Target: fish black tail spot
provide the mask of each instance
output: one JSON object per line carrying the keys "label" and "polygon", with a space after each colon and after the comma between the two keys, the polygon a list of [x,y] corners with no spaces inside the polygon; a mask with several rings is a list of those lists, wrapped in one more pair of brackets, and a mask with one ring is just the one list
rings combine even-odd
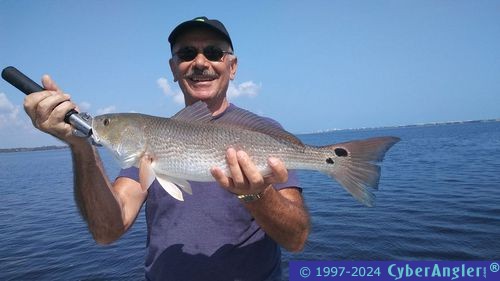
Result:
{"label": "fish black tail spot", "polygon": [[[389,149],[393,145],[401,139],[394,137],[376,137],[368,139],[352,141],[324,146],[320,147],[321,155],[321,161],[324,161],[322,167],[321,171],[331,176],[337,181],[352,195],[358,200],[367,206],[373,206],[375,197],[373,193],[378,187],[380,176],[380,166],[376,163],[383,160],[385,154]],[[335,161],[335,165],[331,164]]]}
{"label": "fish black tail spot", "polygon": [[346,149],[342,148],[335,148],[334,151],[336,156],[339,157],[347,157],[348,155],[348,153]]}

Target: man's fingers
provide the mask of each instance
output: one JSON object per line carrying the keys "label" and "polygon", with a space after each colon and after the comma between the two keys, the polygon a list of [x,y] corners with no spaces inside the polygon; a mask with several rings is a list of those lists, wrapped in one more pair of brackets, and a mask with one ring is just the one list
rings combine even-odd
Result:
{"label": "man's fingers", "polygon": [[240,165],[238,162],[238,158],[236,150],[233,148],[229,148],[226,153],[226,158],[228,167],[234,184],[237,185],[241,185],[245,183],[245,180],[243,172],[240,167]]}
{"label": "man's fingers", "polygon": [[238,162],[240,166],[243,173],[251,185],[260,185],[264,183],[264,180],[262,176],[257,169],[255,165],[250,158],[246,152],[242,151],[238,151],[237,154]]}
{"label": "man's fingers", "polygon": [[211,173],[215,180],[223,187],[228,188],[232,186],[232,180],[225,175],[223,171],[219,168],[217,167],[215,167],[211,169]]}
{"label": "man's fingers", "polygon": [[285,165],[281,160],[272,157],[268,159],[268,164],[271,169],[271,173],[269,176],[263,177],[255,164],[247,153],[243,151],[237,151],[233,148],[229,148],[226,152],[226,159],[230,175],[229,177],[219,168],[212,168],[211,171],[213,177],[221,186],[234,193],[239,194],[254,194],[260,192],[271,184],[285,182],[288,178],[288,172]]}
{"label": "man's fingers", "polygon": [[60,92],[61,91],[57,85],[52,79],[49,75],[46,74],[42,76],[42,83],[45,89],[47,90],[56,91]]}
{"label": "man's fingers", "polygon": [[44,99],[52,95],[52,92],[48,91],[44,91],[42,92],[34,93],[29,95],[24,99],[24,103],[23,105],[26,112],[31,118],[35,117],[35,115],[37,108],[38,104]]}
{"label": "man's fingers", "polygon": [[68,99],[60,103],[54,108],[53,112],[52,117],[54,117],[54,121],[59,122],[63,122],[66,115],[69,111],[75,108],[75,105]]}
{"label": "man's fingers", "polygon": [[[67,94],[54,94],[47,97],[39,102],[35,112],[37,119],[45,121],[47,119],[56,117],[58,121],[63,120],[66,112],[75,107],[69,102],[70,98]],[[65,103],[62,107],[59,106]],[[65,112],[61,111],[66,110]]]}
{"label": "man's fingers", "polygon": [[[26,112],[30,117],[34,125],[37,126],[37,124],[44,122],[39,120],[44,120],[49,117],[48,112],[57,107],[61,103],[65,101],[70,99],[68,95],[64,95],[66,98],[60,97],[62,96],[62,92],[55,82],[52,79],[49,75],[43,75],[42,80],[43,87],[47,90],[41,92],[33,93],[27,96],[24,101],[24,108]],[[57,97],[54,102],[54,96],[58,96]],[[56,102],[56,104],[52,103]]]}
{"label": "man's fingers", "polygon": [[266,183],[283,183],[287,181],[288,179],[288,171],[286,167],[282,161],[277,158],[271,156],[268,160],[268,164],[272,170],[272,174],[270,176],[266,177]]}

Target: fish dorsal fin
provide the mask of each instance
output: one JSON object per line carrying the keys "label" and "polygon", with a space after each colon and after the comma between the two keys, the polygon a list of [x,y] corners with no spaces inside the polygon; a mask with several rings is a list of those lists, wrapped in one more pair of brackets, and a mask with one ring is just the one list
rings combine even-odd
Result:
{"label": "fish dorsal fin", "polygon": [[219,124],[224,124],[258,132],[263,133],[280,140],[285,140],[292,143],[303,146],[303,144],[297,137],[283,129],[277,122],[269,118],[262,117],[251,112],[231,105],[225,112],[217,116],[214,116],[212,122]]}
{"label": "fish dorsal fin", "polygon": [[205,102],[199,101],[180,111],[171,118],[173,119],[191,122],[208,123],[231,126],[266,134],[279,140],[285,140],[292,143],[303,146],[303,143],[296,137],[292,134],[284,130],[278,123],[271,119],[259,116],[249,111],[231,105],[226,111],[214,117]]}
{"label": "fish dorsal fin", "polygon": [[207,122],[212,121],[213,117],[211,112],[205,103],[201,101],[197,101],[197,102],[193,104],[188,106],[181,110],[170,118],[173,119],[186,121],[197,122]]}

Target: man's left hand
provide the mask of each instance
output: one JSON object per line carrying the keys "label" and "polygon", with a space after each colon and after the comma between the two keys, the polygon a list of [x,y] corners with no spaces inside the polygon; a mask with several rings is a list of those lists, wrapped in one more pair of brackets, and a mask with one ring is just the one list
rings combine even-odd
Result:
{"label": "man's left hand", "polygon": [[266,188],[275,183],[282,183],[287,181],[288,177],[288,172],[283,162],[277,158],[271,156],[268,160],[268,164],[271,169],[272,173],[266,176],[261,175],[256,166],[250,158],[247,153],[241,150],[237,151],[233,148],[229,148],[226,153],[226,158],[231,177],[226,176],[221,168],[215,166],[211,171],[212,175],[220,185],[229,191],[237,195],[262,193]]}

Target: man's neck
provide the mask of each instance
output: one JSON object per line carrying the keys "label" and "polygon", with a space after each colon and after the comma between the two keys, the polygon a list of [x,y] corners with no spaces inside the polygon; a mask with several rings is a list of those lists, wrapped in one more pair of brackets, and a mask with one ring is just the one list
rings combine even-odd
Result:
{"label": "man's neck", "polygon": [[220,104],[221,105],[215,106],[212,108],[207,104],[209,108],[212,113],[213,116],[215,116],[222,113],[229,107],[229,103],[227,99],[225,97]]}

